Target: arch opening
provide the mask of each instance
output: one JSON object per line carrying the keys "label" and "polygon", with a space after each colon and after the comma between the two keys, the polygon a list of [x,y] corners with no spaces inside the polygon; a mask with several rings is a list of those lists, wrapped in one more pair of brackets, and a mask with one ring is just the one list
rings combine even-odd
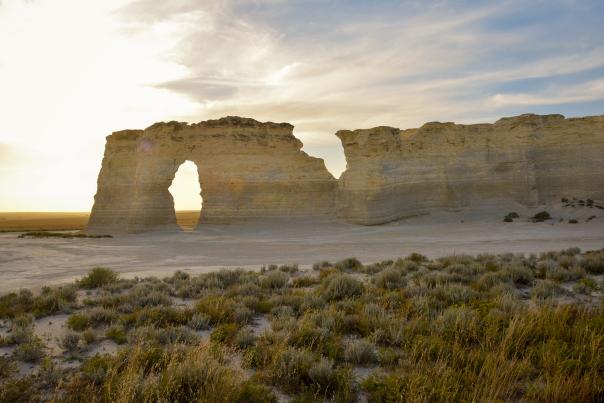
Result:
{"label": "arch opening", "polygon": [[188,160],[180,165],[169,188],[169,191],[173,197],[177,223],[183,231],[193,231],[196,227],[199,221],[203,204],[201,193],[200,181],[197,166],[194,162]]}

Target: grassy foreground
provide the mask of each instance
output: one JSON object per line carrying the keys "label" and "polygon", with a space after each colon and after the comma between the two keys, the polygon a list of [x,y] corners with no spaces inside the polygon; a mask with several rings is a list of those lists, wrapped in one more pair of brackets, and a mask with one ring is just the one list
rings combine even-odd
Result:
{"label": "grassy foreground", "polygon": [[[1,337],[0,344],[13,349],[10,357],[0,358],[0,401],[139,402],[277,402],[277,395],[295,402],[333,401],[354,402],[362,397],[373,402],[424,401],[602,401],[604,397],[604,305],[602,301],[604,250],[582,253],[577,248],[534,256],[510,255],[453,256],[430,260],[420,255],[365,265],[353,258],[334,263],[320,262],[308,273],[294,266],[269,266],[259,273],[240,270],[220,271],[194,277],[179,271],[169,278],[121,279],[109,269],[98,268],[72,285],[44,289],[36,295],[26,289],[0,297],[0,319],[6,319],[9,330]],[[67,312],[67,331],[60,339],[62,353],[51,358],[35,329],[36,320]],[[115,354],[90,354],[101,341],[121,346]],[[26,374],[16,368],[25,361],[35,368]],[[79,365],[65,366],[64,361],[76,359]]]}

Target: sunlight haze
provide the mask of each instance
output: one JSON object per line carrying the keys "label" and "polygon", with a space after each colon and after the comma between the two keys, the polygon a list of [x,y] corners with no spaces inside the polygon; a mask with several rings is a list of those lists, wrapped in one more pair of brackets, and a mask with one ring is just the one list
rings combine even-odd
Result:
{"label": "sunlight haze", "polygon": [[[460,123],[492,122],[501,117],[526,113],[561,113],[569,117],[604,113],[604,3],[598,0],[508,1],[397,1],[243,0],[165,1],[0,0],[0,211],[88,211],[92,205],[106,136],[117,130],[145,128],[157,121],[175,120],[193,122],[235,115],[261,120],[292,123],[308,154],[323,158],[329,171],[337,177],[347,166],[335,131],[386,125],[403,128],[416,127],[428,121],[454,121]],[[192,163],[182,167],[171,190],[178,193],[176,209],[199,209],[199,188],[191,188],[198,174]]]}

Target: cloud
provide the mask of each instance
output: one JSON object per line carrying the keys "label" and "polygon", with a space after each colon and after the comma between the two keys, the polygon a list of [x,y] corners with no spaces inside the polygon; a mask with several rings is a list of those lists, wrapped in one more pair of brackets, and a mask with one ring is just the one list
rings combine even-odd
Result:
{"label": "cloud", "polygon": [[604,99],[604,79],[599,79],[576,85],[562,86],[554,86],[537,93],[517,93],[497,94],[492,97],[492,101],[495,106],[502,106],[519,105],[523,106],[544,105],[554,105],[574,103],[581,103],[600,100]]}
{"label": "cloud", "polygon": [[[428,6],[423,2],[384,2],[380,7],[363,2],[330,2],[230,1],[210,2],[179,1],[165,5],[147,0],[142,0],[121,11],[138,15],[141,9],[145,10],[142,19],[155,23],[188,14],[192,29],[174,51],[174,59],[186,67],[189,73],[188,77],[157,85],[185,95],[200,103],[199,117],[241,113],[261,118],[292,121],[302,131],[330,130],[337,126],[353,127],[380,123],[378,119],[390,124],[420,124],[427,118],[456,119],[465,117],[468,98],[488,115],[499,107],[511,105],[509,96],[495,91],[498,85],[529,78],[558,76],[601,66],[604,59],[604,47],[596,40],[584,42],[579,48],[569,46],[577,39],[559,34],[561,26],[576,36],[598,31],[596,21],[587,17],[583,30],[570,26],[564,16],[573,6],[563,1],[529,7],[518,1],[486,3],[440,1]],[[537,43],[529,38],[547,38],[551,40]],[[594,10],[584,6],[580,11],[586,15]],[[542,19],[534,13],[547,12]],[[461,99],[467,104],[457,106]]]}
{"label": "cloud", "polygon": [[[0,0],[0,89],[0,108],[4,113],[0,123],[1,142],[21,145],[36,155],[63,160],[65,166],[49,168],[40,163],[36,172],[21,177],[24,184],[38,177],[52,184],[53,178],[68,175],[74,165],[83,166],[81,178],[73,178],[78,187],[93,188],[100,161],[104,136],[116,129],[146,127],[158,120],[199,121],[231,114],[292,123],[309,153],[323,158],[336,177],[345,167],[338,139],[333,135],[336,130],[387,125],[404,128],[418,126],[427,121],[483,122],[526,112],[580,114],[602,113],[604,66],[604,3],[599,0],[506,0],[495,2],[468,0],[389,0],[372,2],[363,0],[170,0],[108,0],[93,3],[76,0],[38,0],[26,3],[20,0]],[[94,189],[85,196],[71,196],[90,203]],[[0,159],[10,155],[0,147]],[[67,185],[60,187],[62,193],[68,193]]]}

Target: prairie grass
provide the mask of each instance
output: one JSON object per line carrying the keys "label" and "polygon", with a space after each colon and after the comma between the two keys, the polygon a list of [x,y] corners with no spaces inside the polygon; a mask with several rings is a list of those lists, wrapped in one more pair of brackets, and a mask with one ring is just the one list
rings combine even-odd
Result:
{"label": "prairie grass", "polygon": [[[275,389],[298,402],[323,401],[354,402],[363,397],[372,402],[415,401],[600,401],[604,393],[604,306],[602,295],[604,250],[585,252],[573,248],[527,256],[510,254],[470,256],[456,255],[430,260],[419,254],[364,265],[355,258],[317,264],[314,273],[305,273],[295,265],[270,266],[259,273],[241,270],[225,270],[194,276],[178,271],[172,277],[124,280],[108,269],[96,269],[75,284],[43,289],[39,294],[23,290],[0,297],[0,318],[8,325],[0,344],[15,346],[13,356],[0,359],[0,401],[34,400],[112,402],[143,401],[276,402]],[[60,342],[65,360],[109,339],[119,345],[117,354],[88,357],[79,367],[62,369],[46,357],[48,349],[34,331],[34,319],[63,312],[69,313],[68,330]],[[35,375],[21,376],[16,369],[20,360],[36,367]],[[82,303],[75,302],[77,287],[93,290]],[[356,367],[371,367],[371,374],[360,379]],[[172,303],[175,296],[189,299],[183,306]]]}

